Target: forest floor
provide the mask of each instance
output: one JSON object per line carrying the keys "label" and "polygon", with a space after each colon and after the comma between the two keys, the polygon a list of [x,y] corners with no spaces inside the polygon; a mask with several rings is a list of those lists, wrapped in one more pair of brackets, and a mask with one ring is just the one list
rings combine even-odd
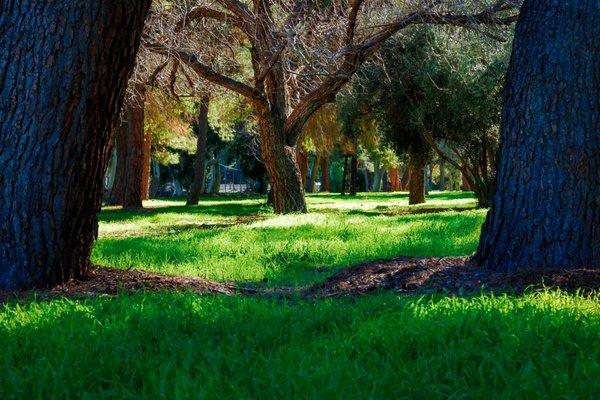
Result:
{"label": "forest floor", "polygon": [[186,207],[180,200],[155,200],[145,203],[146,210],[134,213],[106,207],[100,215],[100,236],[93,253],[94,275],[86,281],[72,282],[46,292],[0,293],[0,398],[469,398],[599,398],[600,390],[600,298],[595,289],[600,287],[600,274],[588,270],[504,275],[487,273],[470,264],[468,256],[475,250],[485,210],[478,210],[470,193],[431,193],[425,206],[408,206],[406,194],[361,194],[355,198],[321,194],[308,196],[309,214],[276,216],[263,206],[264,198],[238,196],[204,197],[198,207]]}

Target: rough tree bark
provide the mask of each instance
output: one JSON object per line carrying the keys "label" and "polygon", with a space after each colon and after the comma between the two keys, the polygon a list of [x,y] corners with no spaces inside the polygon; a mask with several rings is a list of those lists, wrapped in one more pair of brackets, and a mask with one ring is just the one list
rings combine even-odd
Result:
{"label": "rough tree bark", "polygon": [[207,151],[208,118],[209,103],[210,99],[209,96],[204,96],[201,101],[200,106],[197,123],[197,142],[196,153],[194,163],[194,177],[187,200],[187,205],[197,205],[199,201],[199,197],[204,190],[205,186],[206,157]]}
{"label": "rough tree bark", "polygon": [[145,17],[149,7],[149,0],[43,2],[30,0],[14,0],[0,3],[0,121],[0,219],[5,222],[0,225],[0,288],[46,287],[86,275],[89,270],[89,256],[97,231],[97,212],[101,205],[102,182],[108,158],[109,138],[120,109],[125,88],[133,66]]}
{"label": "rough tree bark", "polygon": [[142,200],[147,183],[144,176],[145,150],[144,119],[144,104],[145,98],[144,89],[140,88],[130,100],[125,104],[119,125],[115,132],[117,147],[117,174],[108,203],[112,205],[121,205],[126,209],[143,209]]}
{"label": "rough tree bark", "polygon": [[481,240],[475,259],[485,267],[497,271],[512,271],[537,268],[544,269],[600,268],[600,8],[596,0],[565,1],[561,0],[535,1],[529,0],[524,3],[516,31],[514,46],[507,78],[501,127],[499,167],[492,205],[482,231]]}
{"label": "rough tree bark", "polygon": [[425,162],[425,157],[421,154],[417,152],[411,152],[409,155],[409,205],[421,204],[425,202],[425,178],[424,174]]}
{"label": "rough tree bark", "polygon": [[321,188],[321,192],[330,192],[329,166],[329,156],[325,155],[321,157],[321,177],[322,181]]}

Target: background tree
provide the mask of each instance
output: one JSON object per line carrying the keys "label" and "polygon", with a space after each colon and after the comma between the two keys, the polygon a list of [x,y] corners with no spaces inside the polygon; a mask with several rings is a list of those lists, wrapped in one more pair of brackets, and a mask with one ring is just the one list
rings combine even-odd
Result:
{"label": "background tree", "polygon": [[[312,114],[325,104],[334,101],[336,94],[349,80],[363,62],[378,50],[380,45],[397,32],[411,25],[430,23],[469,26],[482,23],[499,24],[511,24],[517,16],[508,14],[516,7],[512,1],[502,1],[473,8],[472,12],[451,2],[420,1],[389,7],[382,3],[364,1],[313,3],[307,0],[271,2],[267,0],[254,0],[250,6],[237,0],[219,0],[214,4],[197,3],[192,6],[176,2],[166,5],[164,21],[156,26],[156,33],[146,42],[146,47],[158,53],[175,56],[205,79],[247,97],[252,102],[261,138],[261,152],[273,191],[274,209],[279,213],[306,211],[301,173],[296,158],[296,148],[303,126]],[[222,38],[223,53],[233,56],[229,65],[234,72],[215,68],[202,49],[196,47],[195,35],[208,30],[212,35]]]}
{"label": "background tree", "polygon": [[110,135],[119,114],[126,84],[132,70],[144,20],[149,7],[149,1],[89,2],[54,2],[46,3],[17,0],[0,4],[0,79],[0,155],[3,167],[0,173],[0,219],[12,222],[0,224],[0,288],[40,287],[48,286],[86,275],[90,267],[89,256],[97,231],[97,213],[101,202],[103,177],[108,157]]}
{"label": "background tree", "polygon": [[513,271],[530,268],[562,269],[585,268],[600,268],[600,134],[600,97],[600,8],[595,0],[568,2],[553,0],[543,2],[527,0],[523,5],[521,17],[517,25],[505,92],[502,116],[498,174],[491,208],[483,228],[480,243],[475,260],[488,268],[498,271]]}

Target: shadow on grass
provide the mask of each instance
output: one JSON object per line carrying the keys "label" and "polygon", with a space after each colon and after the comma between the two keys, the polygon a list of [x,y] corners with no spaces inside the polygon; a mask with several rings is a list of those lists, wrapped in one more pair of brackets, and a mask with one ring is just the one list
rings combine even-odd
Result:
{"label": "shadow on grass", "polygon": [[131,211],[119,209],[115,209],[103,210],[98,216],[100,222],[120,222],[137,219],[141,217],[172,213],[179,214],[188,214],[202,216],[215,216],[222,217],[245,216],[262,212],[268,212],[269,210],[263,203],[249,204],[245,204],[234,202],[228,200],[218,204],[202,204],[202,201],[196,206],[177,205],[148,208],[138,211]]}

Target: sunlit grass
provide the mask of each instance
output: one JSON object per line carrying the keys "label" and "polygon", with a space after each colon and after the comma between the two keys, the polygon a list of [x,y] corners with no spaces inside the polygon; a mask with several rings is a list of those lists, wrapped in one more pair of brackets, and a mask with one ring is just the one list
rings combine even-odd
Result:
{"label": "sunlit grass", "polygon": [[553,398],[592,399],[600,397],[600,308],[598,300],[557,293],[538,293],[519,298],[482,295],[472,298],[403,298],[391,293],[348,299],[285,302],[247,298],[168,293],[158,293],[79,301],[61,300],[0,308],[0,399],[166,399],[291,399],[295,398],[312,399],[544,399]]}
{"label": "sunlit grass", "polygon": [[356,197],[333,195],[315,195],[309,197],[309,214],[276,216],[265,207],[263,198],[219,200],[203,199],[198,207],[185,207],[182,202],[171,201],[147,202],[149,210],[139,213],[132,213],[110,210],[101,213],[100,238],[95,247],[93,261],[99,264],[122,268],[138,268],[169,274],[198,276],[215,280],[260,282],[267,281],[269,285],[289,285],[304,284],[321,280],[336,270],[364,261],[401,256],[454,256],[470,254],[475,250],[484,213],[480,210],[403,215],[404,211],[416,212],[420,209],[471,208],[475,205],[472,195],[460,193],[433,194],[425,206],[408,207],[406,194],[362,194]]}

